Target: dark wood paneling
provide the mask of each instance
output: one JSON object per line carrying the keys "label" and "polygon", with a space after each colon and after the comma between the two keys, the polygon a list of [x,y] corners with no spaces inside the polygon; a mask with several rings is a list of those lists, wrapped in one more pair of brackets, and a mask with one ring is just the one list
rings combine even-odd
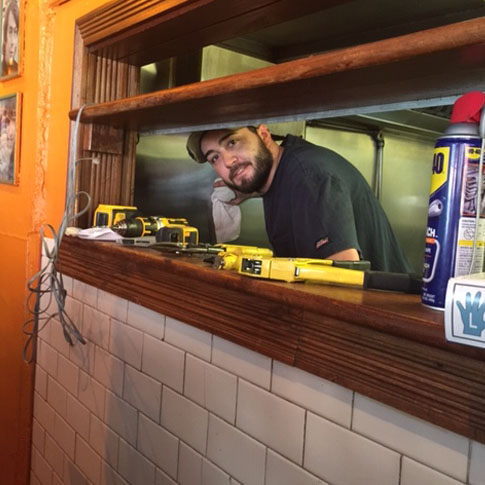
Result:
{"label": "dark wood paneling", "polygon": [[[94,211],[99,204],[131,204],[133,192],[134,163],[135,159],[134,152],[137,134],[130,130],[123,130],[108,124],[98,128],[86,126],[82,135],[83,142],[78,149],[78,158],[84,158],[89,157],[98,159],[99,164],[93,164],[83,160],[78,168],[78,179],[77,184],[78,190],[88,192],[92,199],[89,211],[76,222],[81,227],[89,227],[92,223]],[[100,103],[113,100],[118,100],[138,93],[139,81],[139,69],[135,66],[90,54],[84,51],[81,97],[81,103]],[[85,205],[85,199],[81,197],[79,205],[81,209]]]}
{"label": "dark wood paneling", "polygon": [[318,375],[396,408],[463,435],[485,443],[485,350],[445,342],[442,314],[423,307],[418,296],[311,284],[286,284],[244,277],[232,272],[214,270],[199,257],[165,256],[155,250],[127,248],[117,244],[85,241],[65,236],[60,249],[60,268],[64,274],[207,331],[270,357]]}
{"label": "dark wood paneling", "polygon": [[142,65],[176,55],[246,33],[256,31],[263,28],[331,7],[349,0],[267,0],[167,0],[163,2],[152,0],[118,0],[82,18],[78,22],[85,44],[94,53],[135,64]]}

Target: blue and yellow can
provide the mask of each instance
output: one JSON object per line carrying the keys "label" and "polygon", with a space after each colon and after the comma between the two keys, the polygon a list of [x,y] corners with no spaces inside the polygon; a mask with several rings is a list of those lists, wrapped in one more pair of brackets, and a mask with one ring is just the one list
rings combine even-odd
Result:
{"label": "blue and yellow can", "polygon": [[[481,140],[478,134],[478,126],[474,124],[457,123],[451,125],[437,141],[434,151],[424,257],[422,303],[434,309],[444,310],[447,285],[449,278],[482,271],[484,252],[485,228],[484,209],[478,197],[478,176],[481,147]],[[474,244],[475,230],[478,230],[477,249],[473,268],[471,268]],[[479,227],[476,228],[476,215],[477,205],[481,205]],[[482,171],[482,196],[485,186]]]}

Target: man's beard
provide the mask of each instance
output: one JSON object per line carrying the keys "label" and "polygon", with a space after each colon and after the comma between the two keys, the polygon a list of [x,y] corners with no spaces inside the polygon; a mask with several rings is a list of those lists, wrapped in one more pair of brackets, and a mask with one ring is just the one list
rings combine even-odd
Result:
{"label": "man's beard", "polygon": [[[261,191],[268,179],[273,163],[273,158],[270,151],[264,144],[260,138],[259,141],[259,149],[254,158],[254,163],[248,162],[242,162],[232,166],[229,175],[229,179],[233,182],[226,182],[227,186],[239,192],[247,194]],[[239,184],[235,184],[233,181],[233,176],[236,171],[242,167],[252,165],[254,169],[254,175],[250,178],[243,178]]]}

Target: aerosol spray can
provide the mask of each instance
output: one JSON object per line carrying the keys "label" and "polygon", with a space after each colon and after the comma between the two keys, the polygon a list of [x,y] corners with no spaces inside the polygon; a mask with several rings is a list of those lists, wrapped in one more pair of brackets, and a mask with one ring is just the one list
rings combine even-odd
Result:
{"label": "aerosol spray can", "polygon": [[[434,152],[427,225],[423,275],[422,304],[435,309],[444,310],[447,285],[449,278],[482,271],[484,255],[485,223],[482,197],[477,197],[480,184],[482,195],[485,188],[482,169],[482,183],[479,184],[479,167],[481,148],[481,141],[477,123],[456,123],[451,125],[437,141]],[[471,269],[474,247],[475,231],[478,231],[476,242],[476,254]],[[480,212],[480,217],[478,225],[476,218],[477,204]]]}

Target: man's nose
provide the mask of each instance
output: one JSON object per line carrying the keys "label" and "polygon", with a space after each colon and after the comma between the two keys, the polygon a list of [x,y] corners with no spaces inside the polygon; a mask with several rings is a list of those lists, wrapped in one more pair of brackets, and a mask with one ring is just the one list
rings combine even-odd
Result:
{"label": "man's nose", "polygon": [[229,168],[234,164],[237,159],[235,155],[227,152],[226,151],[223,155],[224,163],[227,168]]}

